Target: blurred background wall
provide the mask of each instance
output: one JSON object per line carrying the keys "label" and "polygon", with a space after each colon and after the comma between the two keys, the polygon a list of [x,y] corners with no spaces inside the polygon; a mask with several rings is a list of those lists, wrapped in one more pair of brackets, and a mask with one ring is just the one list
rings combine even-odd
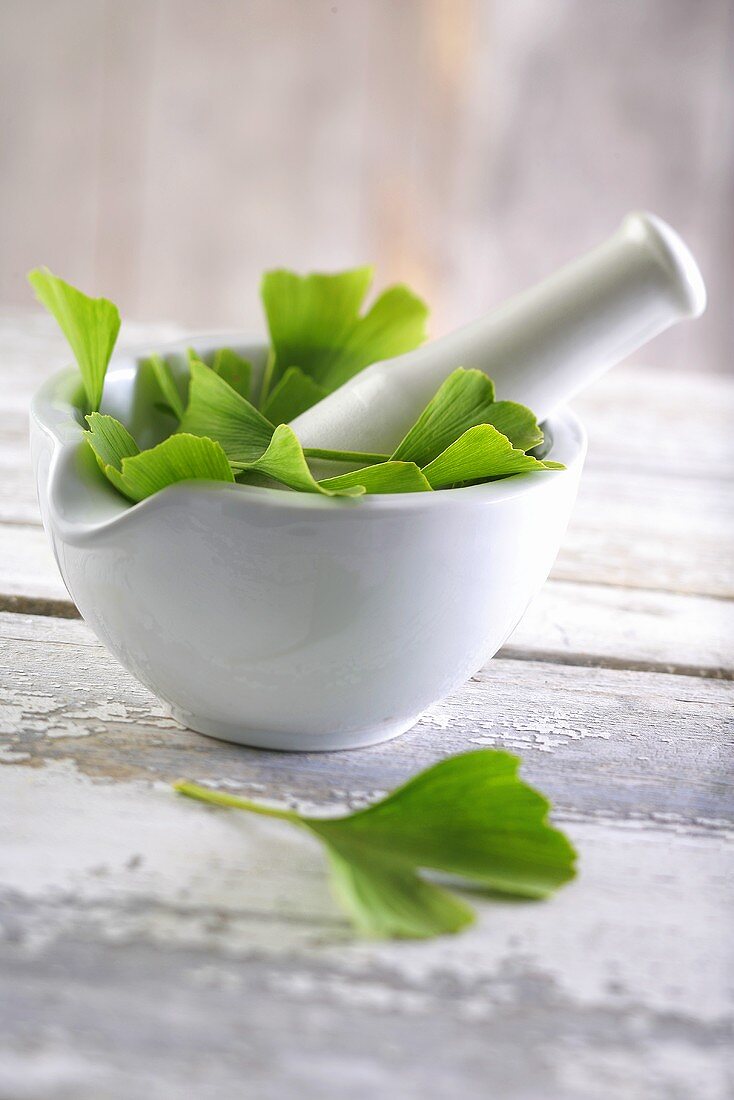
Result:
{"label": "blurred background wall", "polygon": [[261,326],[256,286],[263,268],[327,269],[368,261],[376,264],[378,284],[405,279],[431,301],[434,335],[472,317],[608,235],[628,208],[647,207],[669,219],[691,243],[708,279],[711,305],[705,321],[660,338],[644,356],[668,368],[728,369],[734,324],[734,2],[730,0],[0,0],[0,306],[30,303],[25,272],[41,262],[92,293],[110,295],[129,319],[177,321],[189,326]]}

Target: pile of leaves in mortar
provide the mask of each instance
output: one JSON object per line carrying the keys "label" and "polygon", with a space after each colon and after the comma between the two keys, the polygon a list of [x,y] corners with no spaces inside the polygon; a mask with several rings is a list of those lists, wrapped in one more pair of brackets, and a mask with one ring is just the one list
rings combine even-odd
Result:
{"label": "pile of leaves in mortar", "polygon": [[[254,386],[252,365],[228,348],[221,348],[207,364],[190,351],[187,393],[183,396],[169,363],[155,354],[150,358],[161,401],[178,423],[170,435],[156,446],[141,450],[125,425],[100,411],[105,376],[121,325],[117,306],[103,298],[91,299],[46,269],[34,269],[28,276],[37,296],[57,320],[77,360],[86,393],[87,438],[107,479],[130,501],[137,502],[175,482],[196,479],[262,485],[336,497],[353,497],[368,493],[401,493],[439,490],[508,477],[519,473],[563,468],[558,463],[541,461],[527,452],[540,445],[544,437],[531,410],[511,401],[495,401],[493,383],[480,371],[459,367],[444,382],[392,455],[304,449],[288,423],[372,363],[394,357],[417,347],[425,339],[426,305],[405,286],[395,286],[382,293],[366,313],[360,314],[372,277],[371,268],[364,267],[336,274],[300,276],[282,269],[264,274],[261,290],[271,341],[269,358],[259,387]],[[317,481],[307,461],[316,458],[358,468]]]}
{"label": "pile of leaves in mortar", "polygon": [[358,932],[375,937],[424,938],[443,933],[457,932],[473,922],[475,914],[468,904],[417,872],[426,868],[491,892],[518,898],[543,899],[575,876],[575,850],[562,832],[548,824],[549,801],[518,778],[519,758],[504,751],[485,749],[454,756],[423,771],[381,801],[345,817],[321,819],[265,806],[228,794],[181,781],[175,785],[178,792],[210,804],[253,812],[285,820],[314,834],[325,845],[335,894]]}

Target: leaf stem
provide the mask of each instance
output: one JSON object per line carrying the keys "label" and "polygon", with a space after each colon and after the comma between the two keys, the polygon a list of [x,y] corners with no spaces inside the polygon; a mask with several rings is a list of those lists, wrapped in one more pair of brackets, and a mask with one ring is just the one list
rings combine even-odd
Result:
{"label": "leaf stem", "polygon": [[300,817],[292,811],[278,809],[265,806],[237,796],[203,787],[184,780],[178,780],[173,786],[176,791],[186,796],[209,804],[249,811],[258,814],[302,824]]}
{"label": "leaf stem", "polygon": [[304,448],[304,454],[306,458],[320,459],[328,461],[361,462],[368,464],[379,464],[388,461],[391,456],[387,454],[352,451],[343,451],[315,448]]}

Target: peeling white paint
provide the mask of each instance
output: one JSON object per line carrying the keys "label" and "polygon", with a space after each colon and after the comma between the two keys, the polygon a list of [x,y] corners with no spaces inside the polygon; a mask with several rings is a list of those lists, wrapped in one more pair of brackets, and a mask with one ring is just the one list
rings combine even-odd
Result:
{"label": "peeling white paint", "polygon": [[456,716],[451,707],[443,703],[437,703],[427,709],[418,720],[418,724],[423,725],[427,725],[437,729],[448,729],[455,720]]}
{"label": "peeling white paint", "polygon": [[31,759],[31,754],[13,749],[11,745],[0,745],[0,764],[11,764],[22,763]]}
{"label": "peeling white paint", "polygon": [[[37,952],[70,930],[86,928],[85,934],[122,944],[140,941],[208,949],[220,973],[228,956],[294,957],[294,976],[300,972],[295,959],[321,959],[345,977],[325,980],[324,994],[336,1003],[380,1007],[383,983],[353,993],[352,979],[362,985],[365,974],[395,974],[410,995],[394,1001],[399,1010],[421,1011],[441,975],[451,975],[469,1018],[494,1013],[508,963],[527,974],[541,974],[577,1006],[607,1004],[611,982],[631,1001],[657,1011],[676,1011],[699,1020],[715,1020],[732,1006],[722,955],[734,898],[731,849],[712,836],[680,837],[672,847],[667,836],[628,822],[623,831],[606,823],[573,822],[569,829],[581,852],[581,878],[544,904],[472,900],[479,913],[479,924],[464,934],[424,943],[355,943],[329,892],[324,862],[317,842],[282,823],[205,807],[178,796],[164,783],[99,783],[77,773],[66,763],[40,769],[0,772],[0,826],[6,839],[0,849],[0,884],[34,903],[25,922],[26,950]],[[319,979],[294,977],[291,994],[307,996],[305,985]],[[491,993],[477,991],[483,981]]]}

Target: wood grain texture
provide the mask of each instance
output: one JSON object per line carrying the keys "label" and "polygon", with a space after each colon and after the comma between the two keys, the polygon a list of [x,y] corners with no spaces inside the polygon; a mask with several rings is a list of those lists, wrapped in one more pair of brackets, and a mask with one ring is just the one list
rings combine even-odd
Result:
{"label": "wood grain texture", "polygon": [[[51,324],[34,313],[6,316],[0,327],[0,478],[0,709],[0,1097],[10,1100],[174,1100],[188,1093],[225,1100],[232,1097],[372,1100],[376,1092],[419,1100],[495,1096],[521,1100],[727,1100],[734,1033],[730,916],[734,898],[734,603],[731,586],[730,447],[734,389],[721,378],[670,379],[639,368],[615,371],[578,404],[592,440],[581,499],[555,572],[502,652],[454,696],[429,710],[413,730],[390,744],[343,754],[268,753],[219,742],[178,727],[161,703],[124,671],[73,614],[39,524],[27,460],[25,411],[33,388],[68,357]],[[468,933],[422,944],[359,942],[333,901],[317,844],[279,823],[208,809],[176,796],[169,785],[181,776],[306,811],[337,812],[363,805],[437,759],[467,749],[497,746],[522,755],[524,776],[554,799],[554,815],[581,851],[580,878],[545,904],[515,904],[472,895],[479,921]],[[167,328],[127,328],[131,341],[165,339],[176,334]]]}
{"label": "wood grain texture", "polygon": [[[479,904],[480,924],[462,937],[428,945],[354,943],[329,899],[320,854],[304,840],[273,825],[206,813],[140,783],[101,789],[52,770],[32,774],[27,797],[49,806],[62,857],[51,864],[45,835],[26,836],[24,852],[47,855],[1,871],[15,886],[2,907],[6,933],[0,948],[6,990],[0,1013],[4,1040],[14,1057],[3,1061],[5,1093],[94,1097],[205,1095],[225,1099],[246,1087],[246,1096],[368,1099],[378,1089],[389,1095],[441,1100],[458,1090],[465,1096],[548,1097],[552,1100],[667,1100],[692,1096],[726,1100],[730,1027],[726,984],[715,945],[726,937],[731,882],[720,850],[702,837],[670,845],[669,838],[637,828],[575,827],[572,834],[585,853],[584,877],[546,905]],[[86,822],[78,826],[82,801]]]}
{"label": "wood grain texture", "polygon": [[[0,849],[0,959],[7,996],[0,1024],[10,1056],[0,1060],[0,1081],[9,1096],[21,1081],[77,1097],[175,1096],[189,1074],[206,1096],[227,1096],[246,1074],[251,1095],[276,1097],[296,1088],[303,1097],[369,1096],[377,1086],[438,1100],[458,1089],[468,1095],[549,1096],[562,1100],[683,1096],[703,1078],[711,1100],[724,1100],[732,1018],[724,945],[731,894],[734,815],[729,685],[701,679],[495,660],[463,690],[427,715],[414,731],[388,746],[342,754],[269,754],[222,744],[178,728],[149,694],[119,669],[80,622],[7,615],[0,617],[4,653],[0,820],[8,840]],[[547,904],[509,904],[474,898],[480,921],[468,934],[424,945],[356,942],[329,896],[322,859],[313,843],[278,823],[204,809],[175,796],[167,783],[181,774],[253,796],[310,810],[359,806],[432,761],[476,745],[499,745],[523,752],[524,774],[554,797],[556,814],[582,851],[582,877]]]}
{"label": "wood grain texture", "polygon": [[[1,733],[7,753],[22,752],[29,767],[51,760],[70,760],[89,775],[111,778],[138,778],[151,775],[171,781],[181,775],[218,784],[271,783],[265,794],[272,797],[282,785],[308,801],[333,801],[336,791],[373,791],[381,774],[380,790],[390,788],[442,756],[478,746],[501,746],[524,756],[528,778],[543,785],[559,810],[578,815],[652,818],[672,813],[679,826],[734,821],[731,784],[734,777],[727,738],[733,730],[734,689],[730,683],[704,678],[495,658],[451,699],[430,709],[412,732],[391,743],[347,755],[270,753],[222,744],[179,728],[163,705],[118,666],[83,623],[0,613],[0,636],[8,661],[1,680],[6,707]],[[630,756],[647,764],[636,781],[630,774]]]}

